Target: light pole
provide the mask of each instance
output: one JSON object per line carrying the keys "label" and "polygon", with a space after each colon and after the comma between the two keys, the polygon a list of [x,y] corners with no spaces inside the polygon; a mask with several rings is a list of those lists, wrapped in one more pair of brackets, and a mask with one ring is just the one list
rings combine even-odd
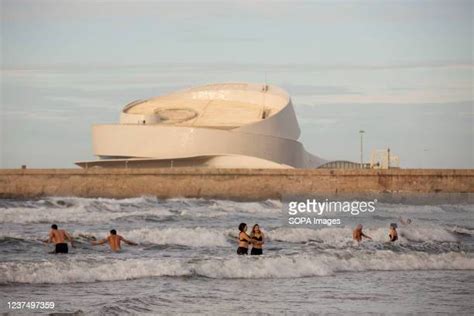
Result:
{"label": "light pole", "polygon": [[366,132],[363,130],[361,130],[359,131],[360,135],[360,168],[363,168],[363,134]]}

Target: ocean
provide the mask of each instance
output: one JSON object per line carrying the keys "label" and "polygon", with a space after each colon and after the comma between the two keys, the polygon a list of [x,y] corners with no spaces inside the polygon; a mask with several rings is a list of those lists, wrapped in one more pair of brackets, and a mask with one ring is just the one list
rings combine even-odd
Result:
{"label": "ocean", "polygon": [[[336,314],[363,313],[388,314],[427,313],[471,314],[474,309],[474,204],[418,205],[378,203],[373,214],[341,214],[341,225],[305,227],[285,226],[281,201],[240,202],[221,200],[191,199],[175,199],[161,200],[154,197],[144,197],[118,200],[98,198],[50,197],[31,200],[0,200],[0,312],[13,314],[48,313],[67,313],[79,315],[160,314],[308,314],[331,313]],[[257,222],[265,233],[264,256],[236,256],[238,226],[243,221],[250,228]],[[45,239],[53,222],[76,237],[76,247],[67,255],[50,254],[54,247],[43,243],[38,239]],[[123,245],[121,253],[112,253],[107,245],[91,246],[87,236],[105,238],[111,228],[127,239],[138,242],[138,246]],[[54,309],[11,309],[12,302],[54,302]],[[358,245],[352,241],[352,228],[358,223],[363,224],[365,233],[373,238]],[[393,222],[398,223],[399,241],[388,243],[388,227]],[[400,224],[399,217],[413,220],[409,225]]]}

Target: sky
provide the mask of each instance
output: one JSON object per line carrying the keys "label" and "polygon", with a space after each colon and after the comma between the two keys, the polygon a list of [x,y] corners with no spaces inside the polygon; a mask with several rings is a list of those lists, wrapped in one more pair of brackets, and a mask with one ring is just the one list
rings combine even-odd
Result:
{"label": "sky", "polygon": [[371,150],[390,147],[393,153],[400,156],[400,166],[407,168],[473,168],[474,113],[473,108],[473,1],[187,1],[47,1],[1,0],[1,31],[0,168],[16,168],[24,164],[30,167],[74,167],[74,161],[93,159],[91,133],[92,124],[117,122],[121,108],[131,101],[159,95],[178,89],[215,82],[264,82],[280,86],[290,92],[302,132],[301,141],[310,152],[329,160],[359,160],[359,130],[364,129],[364,157],[370,157]]}

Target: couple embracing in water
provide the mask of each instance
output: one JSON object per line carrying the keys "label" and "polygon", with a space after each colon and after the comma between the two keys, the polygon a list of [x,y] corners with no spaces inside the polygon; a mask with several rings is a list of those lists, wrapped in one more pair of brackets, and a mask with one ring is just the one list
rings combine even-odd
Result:
{"label": "couple embracing in water", "polygon": [[239,226],[239,242],[237,252],[238,255],[248,255],[248,248],[252,244],[251,255],[262,255],[263,253],[264,235],[260,229],[259,225],[255,224],[252,229],[250,236],[247,233],[247,224],[242,222]]}

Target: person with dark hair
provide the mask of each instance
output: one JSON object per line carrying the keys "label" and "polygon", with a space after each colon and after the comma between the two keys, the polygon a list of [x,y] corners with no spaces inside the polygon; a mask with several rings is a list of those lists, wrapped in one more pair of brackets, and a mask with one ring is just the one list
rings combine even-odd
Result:
{"label": "person with dark hair", "polygon": [[264,235],[260,228],[258,224],[255,224],[252,229],[250,236],[252,241],[252,244],[251,255],[262,255],[263,253],[263,249],[262,249],[264,242]]}
{"label": "person with dark hair", "polygon": [[247,255],[248,253],[249,244],[251,243],[251,239],[249,235],[246,233],[247,229],[247,227],[246,223],[241,223],[239,226],[239,240],[237,252],[238,255]]}
{"label": "person with dark hair", "polygon": [[69,233],[64,230],[58,228],[57,224],[52,224],[48,239],[44,241],[47,243],[54,243],[55,245],[55,249],[53,253],[68,253],[68,245],[66,242],[67,239],[71,244],[71,247],[74,247],[73,243],[73,239]]}
{"label": "person with dark hair", "polygon": [[112,251],[116,252],[117,251],[121,250],[121,243],[122,241],[127,244],[130,245],[137,245],[137,243],[127,240],[120,235],[117,235],[117,231],[114,229],[112,229],[109,236],[104,239],[97,241],[91,241],[92,246],[93,245],[102,245],[100,244],[108,243]]}
{"label": "person with dark hair", "polygon": [[389,235],[390,241],[393,242],[397,240],[398,240],[398,234],[396,228],[397,230],[397,225],[396,223],[392,223],[390,224]]}

